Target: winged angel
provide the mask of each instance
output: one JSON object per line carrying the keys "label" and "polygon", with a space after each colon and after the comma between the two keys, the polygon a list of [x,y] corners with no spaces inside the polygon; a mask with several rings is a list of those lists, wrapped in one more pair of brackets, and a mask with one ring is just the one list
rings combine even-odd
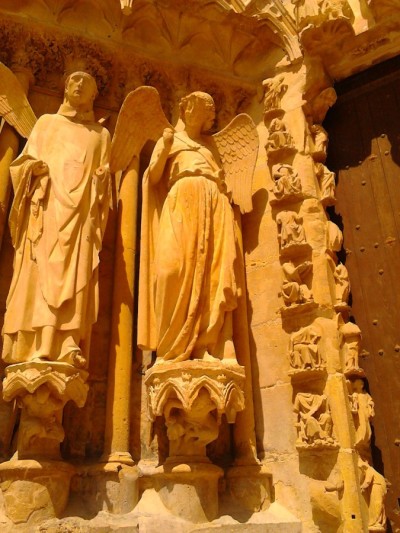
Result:
{"label": "winged angel", "polygon": [[158,138],[149,165],[143,177],[143,194],[139,293],[138,344],[143,349],[157,351],[157,362],[196,359],[237,362],[233,341],[232,313],[237,306],[240,287],[239,262],[240,246],[232,203],[238,205],[242,214],[252,210],[251,191],[252,177],[258,151],[258,135],[252,119],[246,114],[237,115],[219,134],[207,135],[215,120],[215,105],[211,96],[203,92],[193,92],[180,101],[180,115],[184,128],[177,131],[169,124],[162,110],[157,90],[145,86],[129,94],[120,113],[113,141],[111,169],[123,171],[148,138]]}

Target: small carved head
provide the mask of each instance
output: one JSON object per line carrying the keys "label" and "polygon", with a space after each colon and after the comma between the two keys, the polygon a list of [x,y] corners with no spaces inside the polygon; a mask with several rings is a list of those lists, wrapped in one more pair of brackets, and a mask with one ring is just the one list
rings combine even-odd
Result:
{"label": "small carved head", "polygon": [[180,102],[180,111],[181,117],[185,124],[201,124],[201,131],[208,131],[213,125],[215,118],[215,104],[213,98],[207,93],[199,91],[196,91],[182,98]]}
{"label": "small carved head", "polygon": [[84,111],[92,110],[94,101],[98,93],[96,82],[94,78],[89,74],[85,72],[78,71],[69,75],[66,80],[65,85],[64,101],[67,102],[74,107]]}

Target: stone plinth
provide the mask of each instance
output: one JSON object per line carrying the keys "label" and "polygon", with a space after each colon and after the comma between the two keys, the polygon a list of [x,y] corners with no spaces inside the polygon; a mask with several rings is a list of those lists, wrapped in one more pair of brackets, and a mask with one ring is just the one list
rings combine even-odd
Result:
{"label": "stone plinth", "polygon": [[74,467],[62,461],[40,461],[31,460],[10,460],[0,465],[0,485],[3,495],[5,512],[8,518],[15,524],[36,525],[47,519],[61,516],[67,504],[71,479],[75,471]]}

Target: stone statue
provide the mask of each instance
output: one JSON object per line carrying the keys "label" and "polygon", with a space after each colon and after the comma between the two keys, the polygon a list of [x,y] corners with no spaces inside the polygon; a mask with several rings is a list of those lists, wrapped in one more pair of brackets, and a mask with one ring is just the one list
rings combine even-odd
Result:
{"label": "stone statue", "polygon": [[281,108],[281,100],[283,96],[287,91],[288,85],[284,83],[284,75],[280,75],[274,78],[269,78],[263,81],[264,92],[264,112],[270,112]]}
{"label": "stone statue", "polygon": [[321,11],[328,20],[334,20],[338,18],[347,18],[349,19],[354,18],[352,10],[347,0],[321,0],[320,7]]}
{"label": "stone statue", "polygon": [[282,250],[289,247],[307,243],[304,229],[302,224],[303,220],[302,217],[293,211],[282,211],[277,215],[276,221],[278,226],[280,246]]}
{"label": "stone statue", "polygon": [[295,401],[294,410],[298,417],[298,421],[296,425],[298,432],[297,446],[302,447],[330,447],[338,445],[333,437],[333,424],[327,397],[324,395],[320,395],[309,393],[297,393]]}
{"label": "stone statue", "polygon": [[312,134],[314,146],[312,152],[312,156],[314,160],[322,163],[325,162],[327,155],[328,135],[324,127],[320,124],[312,124],[310,128]]}
{"label": "stone statue", "polygon": [[369,516],[368,531],[375,531],[386,532],[386,516],[384,502],[387,491],[387,484],[385,478],[370,465],[359,457],[358,463],[361,479],[361,490],[368,506]]}
{"label": "stone statue", "polygon": [[371,418],[374,417],[374,402],[370,394],[365,391],[364,379],[357,378],[349,382],[351,406],[356,432],[356,444],[357,448],[365,449],[369,449],[372,432],[370,422]]}
{"label": "stone statue", "polygon": [[236,363],[235,350],[232,339],[232,312],[237,307],[238,291],[238,250],[233,211],[229,199],[240,206],[242,213],[251,210],[251,180],[258,149],[258,137],[252,119],[246,115],[239,115],[223,130],[212,137],[206,133],[212,126],[215,116],[215,105],[210,95],[202,92],[194,92],[182,99],[180,104],[181,116],[185,126],[184,131],[174,132],[172,128],[166,128],[156,145],[144,178],[139,299],[138,344],[143,349],[156,350],[158,362],[170,360],[181,361],[189,359],[226,360]]}
{"label": "stone statue", "polygon": [[359,359],[361,339],[361,330],[357,325],[351,322],[347,322],[339,329],[342,337],[342,351],[344,363],[344,370],[345,374],[359,373],[361,370],[359,366]]}
{"label": "stone statue", "polygon": [[350,293],[350,284],[349,277],[347,269],[344,264],[340,263],[335,267],[334,276],[335,282],[336,302],[335,306],[347,306]]}
{"label": "stone statue", "polygon": [[313,267],[312,261],[305,261],[296,266],[290,260],[282,265],[282,267],[285,278],[283,282],[281,290],[282,296],[286,306],[308,303],[313,301],[312,293],[305,281],[307,277],[311,274]]}
{"label": "stone statue", "polygon": [[301,198],[302,194],[302,190],[301,181],[297,173],[291,165],[283,164],[277,164],[272,167],[272,175],[274,182],[273,194],[275,195],[276,200],[280,201]]}
{"label": "stone statue", "polygon": [[330,206],[336,204],[336,178],[335,173],[329,170],[326,166],[319,162],[316,162],[316,175],[318,180],[321,196],[321,201],[322,205],[326,206]]}
{"label": "stone statue", "polygon": [[99,257],[108,214],[111,188],[108,167],[110,140],[108,131],[94,120],[93,103],[97,93],[96,83],[93,77],[83,72],[75,72],[66,79],[64,101],[57,114],[40,116],[22,153],[10,167],[14,191],[14,199],[10,214],[10,231],[15,252],[14,269],[4,322],[3,360],[7,363],[17,363],[35,360],[54,360],[69,363],[77,367],[86,367],[92,324],[96,321],[98,306],[98,271]]}
{"label": "stone statue", "polygon": [[296,370],[317,369],[321,368],[323,365],[322,359],[318,347],[318,343],[321,337],[312,327],[306,327],[292,335],[290,343],[290,364],[292,368]]}
{"label": "stone statue", "polygon": [[316,0],[294,0],[294,12],[296,20],[297,25],[299,30],[303,28],[317,19],[319,12],[319,2]]}
{"label": "stone statue", "polygon": [[266,146],[267,151],[275,151],[283,149],[292,148],[293,146],[293,139],[285,124],[282,119],[278,118],[274,118],[271,123],[268,129],[269,130],[269,134]]}

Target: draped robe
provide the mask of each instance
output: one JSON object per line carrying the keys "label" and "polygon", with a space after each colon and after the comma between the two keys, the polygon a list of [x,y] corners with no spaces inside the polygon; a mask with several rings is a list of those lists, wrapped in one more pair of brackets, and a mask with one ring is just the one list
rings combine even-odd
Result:
{"label": "draped robe", "polygon": [[[231,322],[232,312],[237,306],[236,264],[237,248],[232,207],[224,190],[223,172],[215,157],[209,149],[176,133],[161,181],[155,186],[149,180],[148,173],[144,176],[139,294],[138,343],[142,349],[157,350],[157,357],[166,360],[182,361],[192,358],[201,358],[206,354],[221,359],[234,357]],[[162,148],[162,138],[156,146],[152,158],[153,162]]]}
{"label": "draped robe", "polygon": [[[22,153],[13,163],[10,169],[15,196],[10,215],[10,229],[15,252],[13,277],[8,297],[3,332],[3,359],[8,363],[27,361],[40,356],[39,350],[42,327],[51,326],[57,329],[50,359],[65,361],[69,354],[89,340],[92,324],[96,321],[98,306],[98,274],[99,254],[110,202],[110,178],[107,166],[109,156],[110,140],[108,131],[93,120],[93,113],[86,113],[86,122],[79,121],[79,117],[73,115],[69,118],[63,114],[60,107],[59,114],[41,116],[36,124]],[[49,167],[49,174],[38,177],[32,176],[32,169],[37,161],[44,161]],[[104,172],[95,172],[101,165],[105,166]]]}

